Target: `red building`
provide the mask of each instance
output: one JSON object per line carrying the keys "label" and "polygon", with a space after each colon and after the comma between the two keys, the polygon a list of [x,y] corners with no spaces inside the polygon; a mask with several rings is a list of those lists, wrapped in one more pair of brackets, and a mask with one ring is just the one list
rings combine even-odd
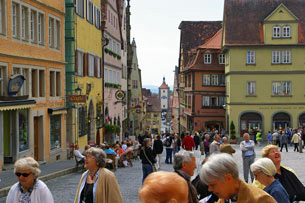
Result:
{"label": "red building", "polygon": [[187,122],[187,129],[190,130],[200,131],[211,130],[215,128],[220,131],[222,127],[225,128],[225,107],[226,101],[225,96],[225,57],[221,50],[222,28],[217,33],[208,40],[202,45],[191,51],[190,55],[190,59],[182,72],[185,84],[184,89],[184,112]]}

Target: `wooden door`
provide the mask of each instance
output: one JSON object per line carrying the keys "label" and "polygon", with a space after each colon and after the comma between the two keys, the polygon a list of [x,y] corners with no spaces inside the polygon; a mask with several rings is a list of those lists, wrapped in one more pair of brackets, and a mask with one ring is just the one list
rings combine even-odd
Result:
{"label": "wooden door", "polygon": [[39,119],[40,118],[36,117],[34,119],[34,158],[37,162],[38,160],[39,147],[38,136],[39,138],[38,127]]}

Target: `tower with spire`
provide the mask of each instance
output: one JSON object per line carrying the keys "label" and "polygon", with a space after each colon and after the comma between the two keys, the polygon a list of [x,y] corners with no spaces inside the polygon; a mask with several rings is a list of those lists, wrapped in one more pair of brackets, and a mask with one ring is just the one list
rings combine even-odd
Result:
{"label": "tower with spire", "polygon": [[159,97],[161,105],[161,110],[163,111],[167,111],[169,108],[169,87],[166,83],[165,81],[165,77],[163,77],[163,82],[159,88]]}

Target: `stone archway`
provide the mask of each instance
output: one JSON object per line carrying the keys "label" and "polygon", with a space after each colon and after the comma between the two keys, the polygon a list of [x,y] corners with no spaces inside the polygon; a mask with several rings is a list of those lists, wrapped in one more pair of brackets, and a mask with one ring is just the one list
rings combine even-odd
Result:
{"label": "stone archway", "polygon": [[94,106],[92,100],[91,100],[89,105],[88,116],[88,137],[87,139],[88,143],[93,142],[95,142],[95,121],[94,110]]}
{"label": "stone archway", "polygon": [[305,125],[305,112],[304,112],[300,114],[298,119],[299,123],[299,127],[303,127],[304,129]]}
{"label": "stone archway", "polygon": [[272,118],[272,127],[273,131],[276,130],[283,130],[288,127],[291,127],[291,117],[288,113],[284,112],[278,112],[274,114]]}
{"label": "stone archway", "polygon": [[253,136],[254,135],[255,135],[257,130],[262,130],[263,128],[262,116],[259,113],[255,112],[244,112],[240,117],[240,127],[239,125],[240,131],[240,135],[241,137],[244,133],[248,133]]}

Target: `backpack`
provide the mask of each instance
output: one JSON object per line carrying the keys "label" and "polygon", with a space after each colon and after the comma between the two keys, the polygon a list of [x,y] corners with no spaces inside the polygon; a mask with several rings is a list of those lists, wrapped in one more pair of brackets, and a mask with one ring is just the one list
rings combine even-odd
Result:
{"label": "backpack", "polygon": [[166,138],[164,145],[167,147],[170,147],[171,145],[171,139],[170,138]]}

